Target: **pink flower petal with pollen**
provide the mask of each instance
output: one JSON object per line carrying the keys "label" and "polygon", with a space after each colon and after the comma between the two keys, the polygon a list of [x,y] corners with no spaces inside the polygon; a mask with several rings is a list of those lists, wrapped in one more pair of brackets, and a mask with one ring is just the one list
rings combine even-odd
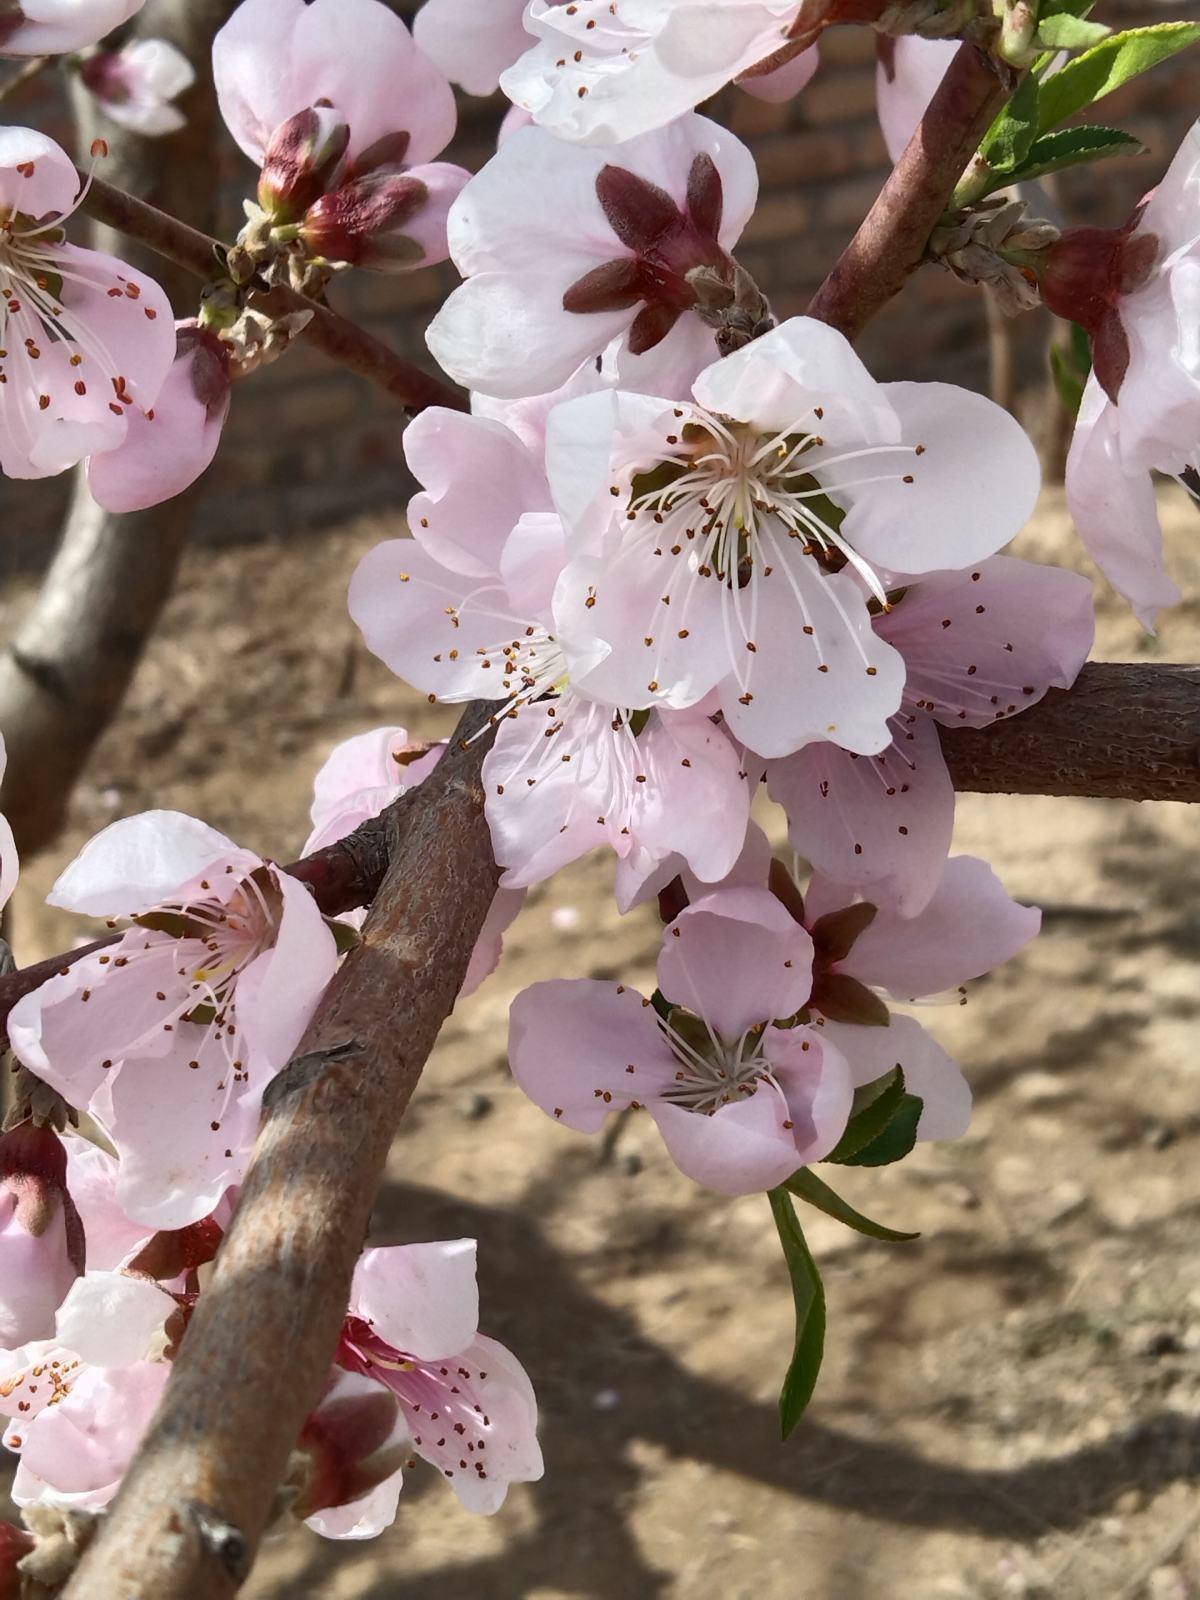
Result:
{"label": "pink flower petal with pollen", "polygon": [[453,1241],[422,1243],[364,1250],[356,1268],[351,1293],[351,1310],[371,1324],[375,1331],[397,1351],[429,1362],[466,1348],[478,1333],[479,1297],[476,1279],[476,1242],[470,1238]]}
{"label": "pink flower petal with pollen", "polygon": [[1067,505],[1088,551],[1114,587],[1129,600],[1142,625],[1153,632],[1159,611],[1179,602],[1182,593],[1166,571],[1154,483],[1149,470],[1129,470],[1121,458],[1121,408],[1113,405],[1093,375],[1086,386],[1066,466]]}
{"label": "pink flower petal with pollen", "polygon": [[271,868],[271,883],[283,898],[273,943],[249,964],[238,980],[237,1014],[246,1066],[257,1087],[269,1076],[284,1069],[339,962],[335,940],[306,885]]}
{"label": "pink flower petal with pollen", "polygon": [[997,555],[965,571],[935,573],[909,586],[892,611],[876,620],[877,631],[902,652],[908,669],[905,699],[910,710],[915,706],[945,725],[982,727],[1037,703],[1050,687],[1070,688],[1089,653],[1095,636],[1091,583],[1080,574]]}
{"label": "pink flower petal with pollen", "polygon": [[923,1100],[923,1108],[916,1135],[921,1142],[963,1137],[969,1127],[972,1105],[972,1092],[960,1068],[921,1024],[909,1016],[893,1013],[886,1028],[822,1021],[817,1031],[840,1050],[849,1065],[856,1087],[874,1082],[898,1066],[903,1070],[907,1090]]}
{"label": "pink flower petal with pollen", "polygon": [[[37,131],[17,126],[0,126],[0,213],[21,212],[38,219],[70,212],[82,182],[73,162],[55,141]],[[0,56],[4,53],[0,42]]]}
{"label": "pink flower petal with pollen", "polygon": [[635,1099],[645,1105],[674,1081],[678,1064],[647,1001],[633,989],[591,980],[553,980],[532,985],[517,995],[510,1010],[509,1059],[515,1081],[530,1098],[552,1117],[581,1132],[596,1132],[611,1112],[624,1109]]}
{"label": "pink flower petal with pollen", "polygon": [[436,158],[454,134],[456,115],[452,92],[444,76],[415,44],[400,18],[376,0],[244,0],[214,41],[214,73],[222,116],[242,150],[260,166],[272,133],[286,118],[328,99],[351,126],[348,158],[351,163],[382,138],[403,131],[411,135],[404,159],[414,165]]}
{"label": "pink flower petal with pollen", "polygon": [[724,1042],[732,1043],[756,1024],[792,1015],[806,1003],[812,987],[813,941],[766,888],[718,890],[693,903],[672,923],[665,936],[657,970],[659,988],[671,1003],[685,1006],[703,1018]]}
{"label": "pink flower petal with pollen", "polygon": [[881,384],[880,393],[899,418],[902,440],[912,453],[908,458],[882,457],[881,481],[868,483],[870,461],[849,461],[823,468],[823,459],[838,455],[837,447],[812,452],[811,468],[835,501],[849,506],[843,527],[845,538],[868,560],[897,573],[919,573],[945,567],[959,567],[991,555],[1020,531],[1034,510],[1042,479],[1036,449],[1015,418],[989,399],[954,385],[923,382]]}
{"label": "pink flower petal with pollen", "polygon": [[87,483],[94,499],[106,509],[121,514],[154,506],[183,492],[207,470],[215,456],[230,406],[230,383],[227,358],[220,341],[185,323],[177,331],[177,358],[153,406],[146,412],[130,410],[125,440],[117,449],[90,457]]}
{"label": "pink flower petal with pollen", "polygon": [[55,1339],[90,1365],[102,1368],[118,1368],[142,1361],[176,1307],[172,1296],[147,1279],[116,1272],[90,1272],[77,1280],[58,1311]]}
{"label": "pink flower petal with pollen", "polygon": [[1014,903],[986,862],[970,856],[956,856],[948,861],[937,891],[918,915],[905,919],[884,907],[860,937],[842,967],[865,984],[884,989],[901,1002],[950,991],[1006,962],[1036,936],[1041,922],[1040,910]]}
{"label": "pink flower petal with pollen", "polygon": [[94,1367],[83,1371],[63,1400],[39,1415],[22,1450],[12,1490],[14,1502],[23,1507],[43,1501],[82,1510],[99,1510],[112,1499],[160,1400],[171,1370],[166,1362],[140,1362],[108,1371]]}
{"label": "pink flower petal with pollen", "polygon": [[818,870],[871,900],[878,897],[908,917],[919,911],[936,891],[950,848],[955,812],[954,790],[942,755],[936,723],[924,714],[899,714],[890,721],[896,740],[878,755],[858,756],[826,741],[815,742],[768,766],[769,793],[788,812],[790,844]]}

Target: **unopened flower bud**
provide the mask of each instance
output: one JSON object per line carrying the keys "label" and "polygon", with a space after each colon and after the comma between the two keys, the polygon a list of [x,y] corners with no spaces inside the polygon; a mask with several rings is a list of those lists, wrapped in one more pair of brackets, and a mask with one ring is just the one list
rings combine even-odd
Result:
{"label": "unopened flower bud", "polygon": [[306,214],[300,233],[310,251],[327,259],[381,271],[401,271],[447,258],[446,219],[450,206],[466,183],[468,175],[452,165],[436,163],[414,170],[381,169],[359,176],[318,200]]}
{"label": "unopened flower bud", "polygon": [[399,1471],[410,1453],[407,1429],[398,1426],[402,1412],[395,1396],[382,1385],[339,1369],[332,1377],[320,1402],[309,1416],[298,1442],[296,1455],[300,1462],[301,1486],[291,1510],[301,1520],[323,1510],[353,1503]]}
{"label": "unopened flower bud", "polygon": [[84,1271],[84,1236],[79,1216],[66,1187],[66,1151],[54,1130],[27,1122],[0,1137],[0,1346],[9,1348],[53,1335],[56,1311],[76,1277]]}
{"label": "unopened flower bud", "polygon": [[267,148],[258,188],[258,203],[276,224],[294,222],[328,189],[349,143],[349,126],[339,112],[329,104],[320,104],[294,114],[276,129]]}

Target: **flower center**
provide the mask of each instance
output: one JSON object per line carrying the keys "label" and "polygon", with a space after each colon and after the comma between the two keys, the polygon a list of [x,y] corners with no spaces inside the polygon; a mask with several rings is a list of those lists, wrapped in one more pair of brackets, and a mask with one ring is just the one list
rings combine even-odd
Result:
{"label": "flower center", "polygon": [[676,1007],[669,1022],[661,1019],[659,1025],[680,1065],[673,1083],[663,1091],[663,1100],[689,1110],[710,1116],[723,1106],[754,1094],[761,1082],[774,1085],[771,1064],[761,1051],[764,1024],[757,1025],[731,1044],[717,1036],[703,1019]]}

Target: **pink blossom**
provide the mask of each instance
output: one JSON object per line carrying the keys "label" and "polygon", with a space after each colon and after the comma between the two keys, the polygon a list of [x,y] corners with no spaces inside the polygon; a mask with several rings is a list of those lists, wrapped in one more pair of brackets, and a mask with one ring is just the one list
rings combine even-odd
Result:
{"label": "pink blossom", "polygon": [[33,1072],[101,1121],[121,1156],[118,1199],[130,1217],[160,1228],[179,1228],[204,1216],[244,1170],[256,1131],[261,1094],[270,1077],[285,1065],[335,968],[336,945],[306,887],[192,817],[160,810],[116,822],[91,841],[56,883],[48,902],[92,916],[129,917],[134,924],[117,945],[82,959],[18,1002],[8,1023],[14,1050]]}
{"label": "pink blossom", "polygon": [[935,573],[906,587],[874,621],[875,628],[904,658],[906,678],[900,709],[889,721],[892,743],[869,758],[821,740],[767,766],[771,794],[787,811],[792,846],[819,871],[908,917],[923,909],[939,884],[950,845],[955,806],[953,787],[941,751],[937,725],[983,727],[1036,704],[1050,687],[1069,688],[1091,649],[1094,627],[1090,582],[1076,574],[997,555],[967,571]]}
{"label": "pink blossom", "polygon": [[90,457],[87,483],[94,499],[109,511],[124,513],[153,506],[181,493],[202,475],[214,459],[230,406],[231,366],[229,346],[193,319],[176,326],[176,358],[153,406],[146,411],[134,407],[129,413],[126,437],[118,448]]}
{"label": "pink blossom", "polygon": [[[444,742],[428,748],[410,743],[407,731],[401,727],[384,727],[352,737],[337,746],[316,775],[311,813],[314,829],[303,849],[305,855],[345,837],[363,822],[378,815],[395,800],[422,781],[445,753]],[[503,936],[523,907],[526,891],[500,888],[495,896],[472,955],[459,995],[464,997],[474,992],[495,969],[502,953]],[[357,926],[365,919],[365,913],[354,913],[343,919]]]}
{"label": "pink blossom", "polygon": [[[267,163],[273,141],[296,118],[319,109],[324,119],[346,130],[335,161],[324,178],[325,199],[311,194],[298,209],[317,203],[311,226],[314,242],[335,259],[400,269],[445,258],[445,216],[468,174],[435,159],[452,137],[457,123],[453,94],[443,74],[415,43],[401,19],[377,0],[244,0],[214,40],[214,73],[222,115],[239,147],[260,167]],[[294,221],[289,208],[275,220]]]}
{"label": "pink blossom", "polygon": [[138,39],[118,51],[99,50],[82,61],[78,70],[82,80],[114,122],[146,136],[164,135],[184,127],[186,118],[172,102],[194,83],[195,72],[184,54],[165,39]]}
{"label": "pink blossom", "polygon": [[84,1238],[79,1216],[67,1186],[67,1154],[55,1131],[27,1122],[0,1136],[0,1346],[10,1348],[50,1336],[54,1330],[55,1312],[84,1265]]}
{"label": "pink blossom", "polygon": [[158,1402],[170,1370],[161,1357],[166,1346],[165,1325],[177,1309],[174,1298],[148,1279],[112,1272],[90,1272],[76,1280],[58,1310],[53,1337],[0,1353],[0,1415],[10,1418],[2,1443],[20,1457],[11,1495],[19,1507],[41,1502],[96,1511],[110,1501]]}
{"label": "pink blossom", "polygon": [[[472,95],[489,95],[498,88],[501,74],[520,57],[532,42],[522,23],[526,0],[488,0],[485,6],[477,0],[425,0],[414,18],[413,31],[417,43],[451,80]],[[566,0],[552,0],[560,5]]]}
{"label": "pink blossom", "polygon": [[924,1101],[917,1137],[922,1140],[955,1139],[967,1130],[972,1095],[959,1067],[916,1019],[891,1010],[888,1001],[909,1004],[953,990],[1007,961],[1038,934],[1041,912],[1012,902],[985,861],[962,855],[947,861],[938,888],[921,912],[910,917],[858,902],[852,891],[817,876],[805,896],[805,921],[817,949],[809,1008],[820,1036],[835,1044],[848,1062],[855,1086],[871,1083],[900,1066],[908,1089]]}
{"label": "pink blossom", "polygon": [[169,372],[175,349],[172,312],[160,286],[112,256],[67,244],[61,223],[77,204],[79,178],[68,156],[48,138],[24,128],[0,128],[0,348],[0,468],[11,477],[33,478],[59,473],[95,452],[116,449],[125,439],[133,414],[152,407]]}
{"label": "pink blossom", "polygon": [[536,984],[516,997],[510,1016],[509,1061],[518,1084],[547,1113],[581,1131],[597,1132],[609,1114],[633,1106],[649,1109],[678,1167],[694,1180],[723,1193],[740,1194],[773,1187],[832,1148],[844,1130],[851,1104],[850,1074],[838,1050],[805,1026],[776,1026],[802,1009],[812,987],[813,941],[767,889],[718,889],[689,906],[667,929],[658,965],[658,987],[671,1008],[665,1019],[645,998],[623,985],[587,980],[557,980]]}
{"label": "pink blossom", "polygon": [[[491,1515],[503,1504],[510,1483],[540,1480],[544,1466],[536,1437],[537,1407],[531,1383],[517,1359],[502,1345],[478,1332],[479,1303],[475,1277],[475,1240],[462,1240],[365,1250],[358,1263],[337,1360],[342,1367],[387,1388],[398,1401],[415,1452],[445,1475],[466,1510]],[[369,1536],[391,1522],[401,1481],[399,1473],[372,1497],[369,1522],[358,1516],[349,1526],[317,1522],[318,1530],[336,1537]]]}
{"label": "pink blossom", "polygon": [[688,383],[714,354],[713,329],[698,316],[699,292],[690,275],[700,270],[722,283],[733,283],[730,253],[752,212],[758,192],[754,163],[747,149],[728,131],[700,116],[688,115],[668,127],[629,141],[613,154],[565,146],[541,129],[523,128],[507,137],[498,153],[468,185],[449,213],[449,251],[466,282],[450,296],[427,330],[429,347],[447,373],[476,390],[505,397],[537,394],[565,382],[576,369],[616,340],[622,382],[634,389],[657,384],[670,394],[677,382]]}
{"label": "pink blossom", "polygon": [[750,797],[734,747],[699,706],[680,717],[664,711],[637,720],[628,706],[576,690],[556,630],[554,595],[563,560],[561,530],[552,510],[538,450],[499,422],[432,409],[411,423],[404,440],[409,464],[428,488],[410,506],[411,541],[387,541],[365,556],[350,585],[350,610],[372,651],[399,675],[435,700],[495,699],[497,736],[483,768],[488,818],[505,887],[520,888],[540,880],[594,846],[609,842],[619,855],[684,852],[705,880],[719,879],[735,859],[744,836]]}
{"label": "pink blossom", "polygon": [[959,47],[955,40],[924,39],[914,35],[903,35],[897,38],[881,37],[878,42],[879,57],[876,80],[877,109],[881,128],[890,158],[895,164],[915,132]]}
{"label": "pink blossom", "polygon": [[525,27],[538,41],[501,76],[501,85],[512,101],[561,139],[598,144],[616,144],[665,125],[710,97],[732,79],[767,62],[778,66],[815,39],[818,28],[799,37],[794,33],[804,7],[796,0],[622,0],[616,8],[607,0],[579,0],[568,6],[532,0],[525,13]]}
{"label": "pink blossom", "polygon": [[1051,308],[1086,325],[1093,336],[1094,370],[1084,393],[1066,469],[1067,501],[1086,547],[1115,588],[1128,599],[1144,626],[1153,629],[1159,610],[1180,600],[1180,591],[1165,570],[1152,472],[1180,477],[1200,459],[1200,343],[1196,336],[1196,283],[1200,265],[1200,124],[1195,123],[1161,183],[1123,230],[1070,230],[1050,254],[1051,266],[1042,278],[1043,292]]}
{"label": "pink blossom", "polygon": [[138,12],[145,0],[5,0],[0,15],[0,56],[18,57],[65,53],[93,44]]}
{"label": "pink blossom", "polygon": [[1013,419],[987,399],[947,384],[875,382],[841,333],[811,319],[798,317],[706,369],[693,384],[693,401],[604,392],[569,401],[552,412],[546,462],[570,557],[556,591],[556,612],[569,669],[580,690],[618,704],[693,707],[714,691],[732,735],[763,757],[785,756],[813,739],[827,739],[860,754],[885,750],[904,685],[904,659],[873,625],[868,601],[887,602],[882,573],[909,575],[965,565],[987,557],[1019,530],[1035,504],[1040,473],[1033,446]]}

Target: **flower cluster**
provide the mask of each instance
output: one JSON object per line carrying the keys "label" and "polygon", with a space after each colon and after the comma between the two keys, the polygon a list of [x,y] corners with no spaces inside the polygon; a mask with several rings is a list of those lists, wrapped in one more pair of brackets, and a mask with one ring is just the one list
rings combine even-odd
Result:
{"label": "flower cluster", "polygon": [[[41,133],[0,128],[0,469],[38,478],[84,463],[97,502],[122,513],[177,495],[214,461],[235,381],[283,353],[345,270],[410,271],[451,259],[461,279],[427,329],[429,350],[470,395],[469,410],[427,409],[406,427],[410,533],[370,550],[350,581],[349,610],[369,649],[432,704],[488,703],[483,800],[501,882],[465,976],[465,994],[491,974],[527,890],[597,847],[612,852],[620,911],[656,903],[664,927],[654,990],[566,976],[531,986],[512,1005],[508,1054],[517,1084],[556,1121],[589,1133],[615,1112],[647,1110],[682,1174],[724,1195],[805,1193],[811,1163],[898,1160],[918,1141],[961,1137],[972,1109],[968,1078],[909,1008],[964,989],[1029,944],[1041,914],[1011,900],[984,860],[951,854],[955,803],[942,734],[1009,719],[1075,679],[1093,642],[1091,584],[1002,552],[1030,518],[1041,484],[1035,448],[1012,416],[983,396],[943,382],[878,381],[841,331],[810,315],[780,320],[736,253],[759,194],[750,150],[696,108],[731,81],[772,99],[802,91],[827,26],[866,23],[881,33],[878,107],[892,159],[900,160],[962,37],[987,44],[1000,23],[988,7],[821,0],[426,0],[411,32],[382,0],[243,0],[214,40],[213,73],[225,125],[258,174],[245,223],[193,317],[176,320],[161,288],[117,259],[67,242],[66,223],[85,196],[74,163]],[[12,1006],[7,1034],[30,1091],[0,1142],[0,1403],[19,1505],[96,1512],[110,1501],[154,1412],[238,1205],[270,1085],[294,1057],[366,913],[324,914],[309,880],[177,811],[117,820],[82,849],[48,899],[110,929]],[[327,1537],[368,1537],[393,1520],[404,1471],[423,1457],[471,1511],[489,1513],[542,1470],[532,1385],[514,1355],[480,1331],[474,1240],[372,1246],[362,1253],[324,1390],[297,1440],[288,1487],[293,1512]],[[1200,409],[1195,283],[1200,250],[1200,123],[1162,183],[1122,229],[1023,233],[994,211],[997,272],[1088,330],[1094,357],[1068,466],[1068,499],[1095,558],[1148,625],[1179,593],[1163,569],[1150,473],[1195,480]],[[99,43],[140,0],[0,0],[0,55],[87,51],[72,66],[117,122],[149,134],[174,129],[192,68],[158,41]],[[307,853],[319,855],[424,782],[445,754],[390,725],[348,739],[316,774]],[[457,127],[452,83],[513,101],[494,155],[475,176],[441,159]],[[16,880],[14,838],[0,818],[0,906]],[[767,834],[751,814],[759,792],[777,806]],[[980,232],[969,207],[946,225]]]}

